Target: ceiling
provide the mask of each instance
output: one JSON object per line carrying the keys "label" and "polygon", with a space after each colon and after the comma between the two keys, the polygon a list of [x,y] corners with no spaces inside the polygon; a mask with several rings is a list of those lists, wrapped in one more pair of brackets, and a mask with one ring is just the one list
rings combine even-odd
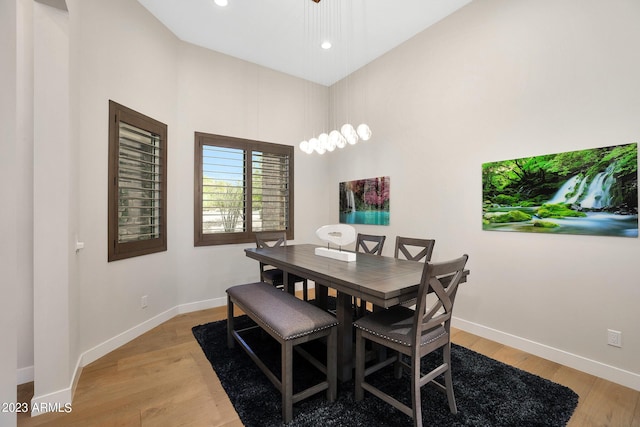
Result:
{"label": "ceiling", "polygon": [[[331,85],[422,31],[470,2],[472,0],[322,0],[318,3],[308,0],[230,0],[227,7],[219,7],[211,0],[137,0],[181,40],[327,86]],[[328,38],[334,46],[328,50],[323,50],[319,44]]]}

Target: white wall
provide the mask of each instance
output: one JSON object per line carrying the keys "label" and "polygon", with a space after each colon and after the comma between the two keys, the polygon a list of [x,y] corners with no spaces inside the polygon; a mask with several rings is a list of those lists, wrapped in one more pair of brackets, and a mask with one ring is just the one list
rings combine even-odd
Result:
{"label": "white wall", "polygon": [[16,252],[18,259],[18,273],[16,303],[19,313],[23,316],[17,324],[18,346],[18,382],[23,383],[33,379],[33,266],[33,119],[33,0],[21,0],[16,2],[18,14],[17,37],[18,41],[17,60],[17,80],[15,86],[18,94],[16,105],[18,121],[16,142],[17,156],[16,160],[17,172],[16,185],[18,189],[18,199],[15,204],[19,213],[16,228],[20,236]]}
{"label": "white wall", "polygon": [[[520,1],[475,1],[342,82],[352,90],[367,87],[367,119],[375,135],[372,141],[332,155],[329,185],[336,186],[340,181],[386,175],[391,177],[391,225],[387,227],[358,227],[369,232],[385,234],[392,239],[398,234],[436,238],[435,261],[469,253],[471,274],[459,297],[456,313],[460,327],[640,389],[640,313],[639,309],[640,243],[634,238],[508,233],[481,231],[481,166],[483,162],[636,142],[640,136],[640,55],[640,28],[635,24],[640,13],[640,3],[629,0],[607,2],[570,0]],[[606,345],[607,328],[623,331],[623,349]],[[337,221],[338,197],[331,198],[332,218]],[[394,240],[384,252],[391,256]]]}
{"label": "white wall", "polygon": [[[0,233],[3,237],[0,241],[0,270],[2,274],[2,282],[0,286],[0,331],[3,345],[0,351],[0,402],[16,402],[15,378],[17,363],[17,332],[15,319],[18,311],[14,301],[18,294],[17,290],[20,284],[17,253],[20,246],[20,237],[18,231],[18,211],[19,187],[14,185],[15,177],[18,172],[17,115],[16,107],[17,93],[17,10],[15,1],[0,0],[0,54],[3,59],[0,63],[0,133],[0,198],[2,205],[0,216]],[[16,413],[0,413],[0,426],[14,426],[16,422]]]}
{"label": "white wall", "polygon": [[[69,102],[69,53],[68,14],[64,11],[38,3],[34,3],[34,119],[33,180],[34,188],[33,241],[34,289],[34,376],[39,379],[34,386],[36,398],[51,391],[70,387],[70,380],[75,368],[73,348],[76,336],[75,323],[71,321],[71,312],[75,309],[70,304],[70,297],[76,285],[73,263],[71,239],[75,216],[72,171],[76,167],[72,162],[72,143],[70,137]],[[61,403],[69,402],[72,395],[68,392],[60,398]],[[66,333],[59,334],[60,329]]]}

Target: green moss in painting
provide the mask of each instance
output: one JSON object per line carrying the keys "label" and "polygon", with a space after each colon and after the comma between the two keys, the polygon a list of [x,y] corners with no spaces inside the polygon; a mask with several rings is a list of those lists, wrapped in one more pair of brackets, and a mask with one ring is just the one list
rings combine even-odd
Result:
{"label": "green moss in painting", "polygon": [[541,218],[553,218],[576,217],[586,217],[585,213],[576,211],[569,208],[566,204],[561,203],[559,204],[544,204],[536,211],[536,215]]}
{"label": "green moss in painting", "polygon": [[497,215],[495,214],[489,217],[488,220],[493,223],[519,222],[528,221],[532,218],[530,214],[517,210],[512,211]]}
{"label": "green moss in painting", "polygon": [[497,194],[493,199],[493,203],[494,203],[506,206],[514,206],[518,204],[518,197],[502,194]]}
{"label": "green moss in painting", "polygon": [[550,221],[545,221],[537,220],[533,222],[533,226],[535,227],[546,228],[554,228],[559,226],[559,225]]}

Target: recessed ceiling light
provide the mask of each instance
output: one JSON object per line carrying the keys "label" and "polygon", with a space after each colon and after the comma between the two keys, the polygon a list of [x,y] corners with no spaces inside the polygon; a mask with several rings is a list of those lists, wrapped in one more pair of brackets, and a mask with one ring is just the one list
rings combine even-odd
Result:
{"label": "recessed ceiling light", "polygon": [[214,3],[219,6],[222,7],[226,7],[228,4],[228,0],[214,0]]}
{"label": "recessed ceiling light", "polygon": [[330,49],[332,46],[331,42],[329,41],[324,41],[321,43],[321,47],[326,50]]}

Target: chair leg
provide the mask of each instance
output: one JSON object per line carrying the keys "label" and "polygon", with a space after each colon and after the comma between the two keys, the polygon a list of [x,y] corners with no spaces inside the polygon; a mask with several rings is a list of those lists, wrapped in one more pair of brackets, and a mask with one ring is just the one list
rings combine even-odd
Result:
{"label": "chair leg", "polygon": [[402,376],[403,369],[402,360],[402,354],[399,352],[395,352],[397,353],[396,355],[397,359],[395,363],[394,364],[394,375],[396,379],[400,379]]}
{"label": "chair leg", "polygon": [[457,414],[457,409],[453,387],[452,375],[451,368],[451,348],[450,344],[443,348],[443,353],[444,363],[446,363],[448,367],[447,371],[444,373],[444,377],[447,396],[450,410],[452,414]]}
{"label": "chair leg", "polygon": [[356,329],[356,358],[355,363],[356,367],[355,378],[355,401],[362,401],[364,397],[364,391],[362,387],[362,383],[364,382],[365,358],[365,340],[362,335],[362,329]]}
{"label": "chair leg", "polygon": [[234,323],[234,307],[233,303],[228,296],[227,309],[227,345],[229,349],[234,348],[235,342],[233,337]]}
{"label": "chair leg", "polygon": [[420,380],[421,376],[420,365],[420,356],[413,353],[411,361],[411,395],[414,425],[416,427],[422,427],[421,393]]}
{"label": "chair leg", "polygon": [[293,403],[293,392],[292,369],[292,359],[293,347],[290,341],[287,341],[282,344],[281,365],[281,381],[282,403],[282,411],[283,421],[285,424],[291,421],[293,413],[292,407]]}

